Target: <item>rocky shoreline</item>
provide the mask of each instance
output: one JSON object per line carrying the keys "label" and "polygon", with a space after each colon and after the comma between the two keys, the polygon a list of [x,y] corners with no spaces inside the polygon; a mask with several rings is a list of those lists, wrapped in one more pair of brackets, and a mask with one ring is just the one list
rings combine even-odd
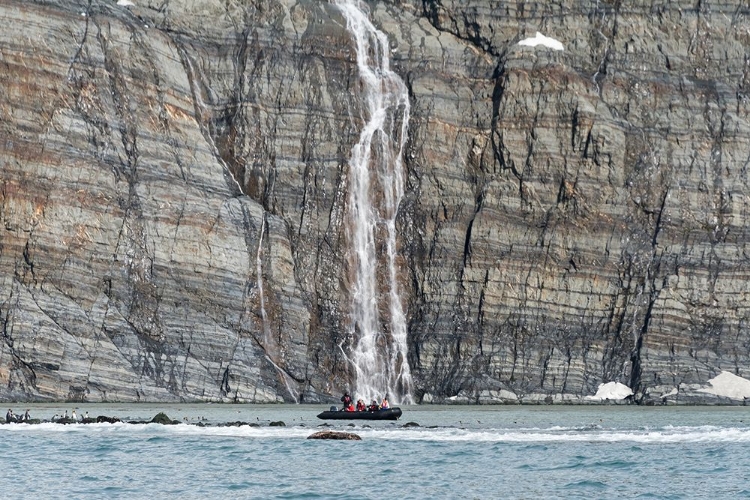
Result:
{"label": "rocky shoreline", "polygon": [[[263,427],[286,427],[286,423],[282,421],[270,421],[266,423],[238,421],[213,423],[201,422],[196,423],[171,419],[162,411],[149,420],[122,420],[117,417],[101,415],[94,418],[71,418],[65,417],[48,420],[40,419],[14,419],[9,422],[4,419],[0,419],[0,425],[16,424],[23,425],[36,425],[50,423],[61,425],[81,425],[106,423],[111,424],[120,423],[136,425],[156,424],[161,425],[192,425],[198,427],[241,427],[245,426],[258,428]],[[329,430],[322,430],[309,435],[306,439],[323,440],[362,440],[359,435],[349,432]],[[406,427],[418,426],[418,424],[411,422],[401,426]],[[329,423],[322,423],[317,427],[330,427]]]}
{"label": "rocky shoreline", "polygon": [[[33,425],[37,424],[50,423],[63,425],[108,423],[112,424],[116,423],[135,424],[141,425],[148,424],[173,425],[183,424],[188,425],[194,425],[200,427],[239,427],[243,426],[256,427],[264,426],[260,423],[239,421],[215,423],[183,421],[169,418],[164,412],[158,412],[151,420],[131,419],[124,420],[113,416],[100,415],[96,417],[88,417],[78,418],[62,417],[50,419],[42,419],[34,418],[26,420],[20,419],[15,419],[8,423],[5,419],[0,419],[0,424],[5,424],[12,423]],[[265,426],[272,427],[284,427],[287,425],[282,421],[269,421]]]}

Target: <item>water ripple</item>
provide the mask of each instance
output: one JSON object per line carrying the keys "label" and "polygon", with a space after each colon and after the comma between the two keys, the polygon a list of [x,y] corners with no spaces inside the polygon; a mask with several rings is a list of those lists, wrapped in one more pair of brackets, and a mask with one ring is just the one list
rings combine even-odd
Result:
{"label": "water ripple", "polygon": [[567,489],[578,489],[580,488],[587,489],[604,490],[609,488],[609,486],[603,482],[592,480],[583,480],[570,483],[566,484],[565,487]]}

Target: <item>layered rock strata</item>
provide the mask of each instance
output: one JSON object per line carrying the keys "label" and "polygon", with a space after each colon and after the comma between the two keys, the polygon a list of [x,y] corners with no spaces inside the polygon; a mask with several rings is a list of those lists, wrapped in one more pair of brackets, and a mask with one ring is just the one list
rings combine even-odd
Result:
{"label": "layered rock strata", "polygon": [[[322,401],[356,381],[346,358],[358,339],[350,320],[353,263],[347,233],[348,158],[366,119],[353,42],[340,11],[324,1],[132,1],[62,1],[5,2],[0,11],[0,187],[0,396],[4,399],[282,401]],[[408,322],[409,359],[417,400],[477,402],[585,401],[604,382],[621,382],[633,389],[635,401],[736,402],[701,390],[722,370],[750,379],[750,355],[747,205],[750,128],[750,9],[741,2],[516,2],[396,0],[364,4],[376,26],[390,37],[392,66],[408,85],[412,106],[404,164],[408,181],[398,217],[399,272]],[[563,43],[564,51],[517,45],[538,31]]]}

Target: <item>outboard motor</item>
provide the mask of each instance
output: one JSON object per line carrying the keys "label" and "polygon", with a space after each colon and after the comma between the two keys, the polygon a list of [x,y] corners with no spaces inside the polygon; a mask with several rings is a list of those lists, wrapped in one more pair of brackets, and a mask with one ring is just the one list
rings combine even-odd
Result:
{"label": "outboard motor", "polygon": [[338,408],[336,406],[332,406],[328,409],[331,411],[338,411]]}

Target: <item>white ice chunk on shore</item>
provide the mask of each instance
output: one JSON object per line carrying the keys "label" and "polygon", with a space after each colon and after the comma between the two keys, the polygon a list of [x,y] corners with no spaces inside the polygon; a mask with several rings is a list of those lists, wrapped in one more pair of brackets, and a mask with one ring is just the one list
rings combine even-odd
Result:
{"label": "white ice chunk on shore", "polygon": [[616,400],[621,400],[634,394],[628,386],[618,382],[610,382],[608,383],[600,384],[597,391],[596,395],[592,396],[586,396],[584,399],[593,401]]}
{"label": "white ice chunk on shore", "polygon": [[134,4],[132,1],[128,0],[118,0],[117,3],[117,5],[124,6],[134,6]]}
{"label": "white ice chunk on shore", "polygon": [[531,38],[527,38],[518,42],[518,45],[534,47],[538,45],[542,45],[555,50],[564,50],[564,47],[562,43],[556,39],[545,36],[539,32],[537,32],[535,37]]}
{"label": "white ice chunk on shore", "polygon": [[750,397],[750,380],[738,376],[726,371],[722,371],[719,375],[709,380],[710,387],[699,389],[698,393],[701,392],[734,399],[741,399]]}
{"label": "white ice chunk on shore", "polygon": [[678,395],[679,393],[677,388],[673,388],[673,389],[666,393],[663,393],[660,397],[662,398],[674,396]]}

